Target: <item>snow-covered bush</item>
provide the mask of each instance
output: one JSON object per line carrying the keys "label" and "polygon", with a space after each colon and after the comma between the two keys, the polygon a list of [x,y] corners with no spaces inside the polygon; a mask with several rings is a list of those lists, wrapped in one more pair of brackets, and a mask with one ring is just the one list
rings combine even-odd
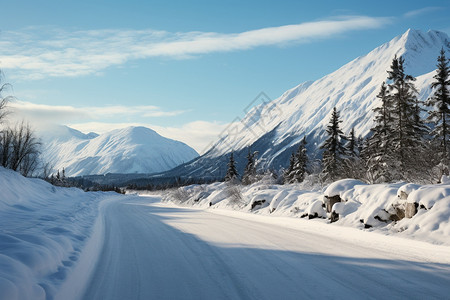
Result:
{"label": "snow-covered bush", "polygon": [[164,194],[163,201],[172,201],[172,202],[180,204],[185,202],[189,200],[190,196],[186,188],[187,187],[181,187],[177,188],[169,190],[165,193]]}
{"label": "snow-covered bush", "polygon": [[245,203],[244,198],[241,191],[241,186],[237,184],[227,183],[225,190],[227,195],[228,202],[232,205],[233,205],[240,207],[245,206]]}

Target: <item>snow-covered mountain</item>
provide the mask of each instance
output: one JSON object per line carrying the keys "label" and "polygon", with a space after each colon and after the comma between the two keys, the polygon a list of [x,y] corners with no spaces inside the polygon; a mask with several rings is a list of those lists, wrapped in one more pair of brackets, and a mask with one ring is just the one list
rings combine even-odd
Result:
{"label": "snow-covered mountain", "polygon": [[178,176],[203,176],[222,177],[225,173],[229,153],[233,151],[238,164],[238,169],[242,172],[245,165],[245,158],[249,148],[259,151],[260,165],[277,170],[287,165],[289,157],[303,137],[307,137],[309,154],[314,156],[319,145],[323,142],[326,125],[329,121],[331,110],[335,107],[341,112],[343,132],[348,133],[354,126],[356,135],[366,136],[373,124],[373,109],[381,104],[376,96],[382,83],[386,79],[388,70],[395,55],[405,57],[405,72],[417,77],[416,86],[420,92],[420,99],[425,100],[430,93],[430,82],[432,81],[439,51],[444,48],[450,58],[450,40],[447,34],[437,31],[424,32],[410,29],[405,33],[378,47],[366,55],[359,57],[332,73],[316,81],[305,82],[285,92],[281,97],[253,108],[242,121],[231,125],[227,133],[206,154],[191,162],[171,170],[167,175]]}
{"label": "snow-covered mountain", "polygon": [[50,162],[54,169],[65,169],[67,176],[74,176],[113,173],[155,173],[165,171],[198,157],[198,153],[184,143],[163,137],[151,129],[144,127],[131,127],[114,130],[100,135],[93,133],[85,134],[66,126],[57,126],[49,129],[39,131],[44,146],[43,157],[44,161]]}

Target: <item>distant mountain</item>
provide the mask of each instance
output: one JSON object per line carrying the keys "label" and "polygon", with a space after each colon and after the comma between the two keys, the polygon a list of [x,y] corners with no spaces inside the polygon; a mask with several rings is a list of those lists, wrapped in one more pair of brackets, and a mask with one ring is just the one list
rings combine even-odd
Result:
{"label": "distant mountain", "polygon": [[316,81],[305,82],[286,92],[279,98],[253,108],[242,121],[231,125],[228,130],[229,134],[224,136],[206,153],[193,161],[162,174],[166,176],[199,177],[224,177],[230,151],[234,153],[239,170],[242,174],[249,148],[259,152],[259,164],[265,168],[279,170],[288,164],[290,154],[294,151],[303,137],[307,136],[309,156],[320,158],[318,147],[325,139],[325,131],[333,106],[341,111],[343,132],[348,133],[354,126],[356,135],[366,136],[373,124],[373,109],[381,104],[376,96],[382,83],[386,79],[388,70],[395,55],[405,57],[405,72],[417,77],[416,86],[420,92],[420,99],[426,99],[430,93],[430,82],[432,81],[439,51],[444,48],[450,58],[450,40],[447,34],[437,31],[424,32],[412,29],[380,46],[364,56],[359,57],[332,73]]}
{"label": "distant mountain", "polygon": [[97,174],[118,173],[126,174],[133,173],[153,173],[162,172],[198,157],[198,153],[184,143],[163,137],[151,129],[143,127],[131,127],[115,130],[99,135],[95,133],[84,134],[66,126],[56,126],[38,132],[45,148],[43,152],[44,160],[49,162],[57,169],[65,168],[66,176],[93,175]]}

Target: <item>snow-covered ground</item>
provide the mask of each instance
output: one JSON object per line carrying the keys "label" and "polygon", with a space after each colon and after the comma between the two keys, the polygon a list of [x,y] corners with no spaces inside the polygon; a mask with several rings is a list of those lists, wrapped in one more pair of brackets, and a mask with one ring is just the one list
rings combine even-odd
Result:
{"label": "snow-covered ground", "polygon": [[[337,221],[332,224],[357,228],[369,231],[374,231],[388,235],[396,235],[420,240],[436,244],[450,245],[450,184],[419,185],[403,183],[369,185],[358,180],[346,179],[334,183],[324,188],[317,188],[312,191],[305,190],[305,185],[282,185],[274,184],[269,180],[263,181],[247,186],[218,183],[206,185],[193,185],[173,190],[165,194],[163,199],[178,204],[214,210],[219,209],[237,210],[257,214],[277,216],[286,216],[306,219],[319,217],[323,223],[330,223],[328,218],[332,215],[326,212],[324,205],[326,201],[326,197],[339,196],[342,201],[333,205],[332,210],[336,215]],[[417,212],[412,218],[394,219],[403,214],[409,203],[410,207],[417,206]],[[407,199],[401,198],[402,193]]]}
{"label": "snow-covered ground", "polygon": [[[0,168],[0,299],[220,299],[379,298],[444,299],[450,294],[450,247],[445,233],[448,227],[448,210],[441,199],[447,193],[446,184],[438,187],[405,185],[390,186],[385,195],[395,196],[398,191],[410,194],[407,201],[415,201],[416,197],[428,209],[405,221],[412,222],[417,216],[421,221],[413,224],[421,224],[432,217],[440,216],[437,234],[430,239],[443,245],[403,238],[407,230],[396,235],[386,236],[388,225],[378,225],[366,230],[351,227],[354,213],[365,207],[375,207],[381,200],[359,203],[373,194],[383,197],[381,191],[387,186],[368,186],[352,180],[338,182],[326,191],[306,192],[298,190],[296,186],[278,186],[265,182],[253,185],[241,190],[227,187],[222,183],[203,186],[191,186],[170,193],[170,197],[188,198],[188,208],[168,202],[161,202],[161,195],[150,195],[143,197],[110,193],[85,193],[80,190],[54,187],[40,180],[24,178],[16,173]],[[292,218],[306,213],[315,214],[322,208],[321,201],[324,192],[354,198],[354,210],[345,207],[340,209],[343,219],[335,223],[346,226],[329,225],[325,219]],[[414,231],[421,233],[434,231],[425,226]],[[432,211],[436,207],[440,208],[441,214]],[[248,213],[253,203],[253,213]]]}
{"label": "snow-covered ground", "polygon": [[158,195],[125,202],[114,202],[106,208],[106,221],[105,244],[93,276],[82,299],[291,299],[312,298],[361,299],[365,298],[418,299],[438,299],[447,297],[450,290],[450,247],[386,236],[345,227],[329,226],[321,222],[282,217],[276,218],[220,209],[210,210],[187,208],[161,203]]}
{"label": "snow-covered ground", "polygon": [[102,242],[93,241],[89,239],[99,225],[99,204],[105,200],[117,198],[116,193],[86,193],[78,189],[55,187],[42,180],[25,178],[17,173],[0,167],[0,299],[51,299],[64,282],[73,274],[74,267],[78,267],[80,271],[87,268],[89,259],[94,259]]}

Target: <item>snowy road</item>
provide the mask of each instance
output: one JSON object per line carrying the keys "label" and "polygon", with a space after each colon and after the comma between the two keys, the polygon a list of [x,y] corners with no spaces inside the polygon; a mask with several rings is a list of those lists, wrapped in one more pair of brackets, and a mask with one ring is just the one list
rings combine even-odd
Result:
{"label": "snowy road", "polygon": [[329,225],[318,222],[284,218],[265,217],[233,212],[179,208],[161,204],[149,196],[131,201],[110,203],[105,209],[105,242],[91,280],[82,299],[294,299],[317,298],[373,298],[448,299],[450,295],[450,251],[450,247],[438,246],[365,232],[355,229]]}

